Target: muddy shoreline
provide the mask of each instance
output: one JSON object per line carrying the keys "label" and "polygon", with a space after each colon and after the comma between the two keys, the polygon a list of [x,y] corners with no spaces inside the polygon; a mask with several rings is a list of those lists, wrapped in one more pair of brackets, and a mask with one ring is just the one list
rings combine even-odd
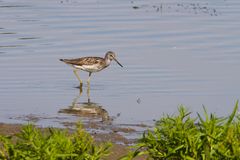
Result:
{"label": "muddy shoreline", "polygon": [[[110,120],[104,121],[100,117],[99,119],[98,115],[90,114],[78,115],[76,111],[71,111],[75,114],[69,114],[72,116],[76,118],[85,118],[83,119],[76,119],[74,120],[62,118],[58,116],[52,116],[54,117],[49,116],[37,115],[34,114],[22,115],[16,117],[12,117],[9,119],[14,119],[19,121],[21,123],[12,123],[15,124],[23,124],[30,123],[34,124],[39,127],[43,128],[48,127],[60,128],[75,129],[76,125],[76,124],[80,122],[84,127],[88,133],[89,133],[93,136],[98,135],[112,135],[111,141],[117,144],[131,145],[135,143],[137,139],[141,136],[143,132],[149,129],[152,129],[153,126],[148,125],[143,123],[130,124],[116,123],[113,117],[110,117]],[[57,122],[58,125],[53,125],[41,126],[41,122],[49,119],[56,122]],[[1,123],[3,124],[7,124],[9,123],[3,122]]]}

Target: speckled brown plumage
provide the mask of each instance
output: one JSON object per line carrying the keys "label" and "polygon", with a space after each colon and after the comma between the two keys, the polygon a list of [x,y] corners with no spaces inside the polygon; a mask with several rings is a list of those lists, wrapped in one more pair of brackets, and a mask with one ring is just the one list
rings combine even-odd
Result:
{"label": "speckled brown plumage", "polygon": [[92,65],[97,64],[99,63],[103,65],[104,61],[104,58],[98,57],[81,57],[83,58],[69,59],[60,59],[60,61],[62,61],[66,63],[66,64],[79,65],[79,66],[86,65]]}

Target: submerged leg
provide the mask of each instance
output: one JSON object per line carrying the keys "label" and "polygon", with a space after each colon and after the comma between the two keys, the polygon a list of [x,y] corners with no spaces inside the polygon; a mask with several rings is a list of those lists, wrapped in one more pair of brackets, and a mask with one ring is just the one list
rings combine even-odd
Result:
{"label": "submerged leg", "polygon": [[79,90],[79,94],[81,97],[82,93],[82,83],[80,83]]}
{"label": "submerged leg", "polygon": [[87,82],[89,86],[90,82],[91,72],[89,72],[89,77],[87,81]]}
{"label": "submerged leg", "polygon": [[75,75],[79,81],[80,82],[80,86],[82,86],[82,81],[79,76],[77,72],[77,70],[73,70],[73,71]]}
{"label": "submerged leg", "polygon": [[88,103],[90,103],[90,85],[88,85],[87,90]]}

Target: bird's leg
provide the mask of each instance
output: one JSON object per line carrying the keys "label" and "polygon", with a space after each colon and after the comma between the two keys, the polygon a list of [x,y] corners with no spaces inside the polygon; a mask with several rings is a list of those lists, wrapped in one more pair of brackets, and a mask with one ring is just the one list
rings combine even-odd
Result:
{"label": "bird's leg", "polygon": [[88,103],[90,103],[90,80],[91,72],[89,72],[89,77],[87,83],[88,84],[87,87],[87,93],[88,99]]}
{"label": "bird's leg", "polygon": [[79,80],[80,84],[80,89],[82,86],[82,81],[79,76],[77,72],[77,70],[73,70],[74,73],[78,80]]}
{"label": "bird's leg", "polygon": [[91,72],[89,72],[89,77],[87,81],[88,85],[90,85],[90,82]]}
{"label": "bird's leg", "polygon": [[79,96],[83,95],[82,94],[82,83],[80,83],[79,90]]}
{"label": "bird's leg", "polygon": [[90,85],[88,85],[87,90],[88,103],[90,103]]}

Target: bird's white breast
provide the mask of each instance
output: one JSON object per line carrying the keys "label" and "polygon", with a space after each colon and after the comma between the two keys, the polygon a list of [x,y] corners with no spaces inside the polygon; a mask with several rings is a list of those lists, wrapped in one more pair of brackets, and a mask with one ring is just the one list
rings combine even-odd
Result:
{"label": "bird's white breast", "polygon": [[89,72],[98,72],[98,71],[102,70],[102,67],[97,64],[93,64],[95,65],[84,65],[80,66],[76,65],[73,65],[73,67],[79,69]]}
{"label": "bird's white breast", "polygon": [[107,66],[109,66],[111,62],[111,61],[112,60],[108,59],[106,60],[105,61]]}

